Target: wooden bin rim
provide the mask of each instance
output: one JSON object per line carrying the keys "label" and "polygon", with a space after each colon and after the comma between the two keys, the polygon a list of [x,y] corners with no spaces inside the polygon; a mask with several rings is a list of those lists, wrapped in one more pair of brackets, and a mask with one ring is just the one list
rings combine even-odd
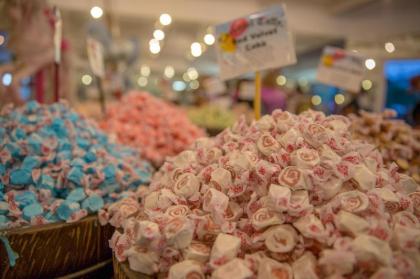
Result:
{"label": "wooden bin rim", "polygon": [[[74,222],[68,223],[63,221],[57,222],[41,225],[29,226],[31,225],[21,226],[23,227],[11,228],[1,229],[0,232],[0,236],[5,236],[13,234],[16,235],[24,234],[33,233],[46,230],[55,229],[59,229],[67,227],[76,225],[83,222],[97,221],[97,216],[96,214],[92,214],[88,216],[87,216],[76,222]],[[99,223],[98,221],[98,225],[100,225]]]}

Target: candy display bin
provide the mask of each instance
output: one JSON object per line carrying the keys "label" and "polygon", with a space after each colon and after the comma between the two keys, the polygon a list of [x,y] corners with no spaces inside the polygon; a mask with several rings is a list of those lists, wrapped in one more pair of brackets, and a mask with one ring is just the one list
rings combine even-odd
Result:
{"label": "candy display bin", "polygon": [[143,274],[138,272],[132,271],[129,267],[127,262],[122,263],[120,262],[113,256],[114,279],[146,279],[159,278],[157,275],[156,277]]}
{"label": "candy display bin", "polygon": [[108,239],[110,239],[114,230],[110,225],[105,226],[101,226],[96,215],[92,215],[74,223],[56,223],[33,227],[28,227],[5,230],[0,231],[0,235],[5,236],[8,240],[13,250],[18,254],[18,258],[14,267],[9,266],[9,259],[4,245],[0,241],[0,278],[50,278],[64,276],[71,278],[111,278],[112,274],[111,269],[112,253],[108,245]]}

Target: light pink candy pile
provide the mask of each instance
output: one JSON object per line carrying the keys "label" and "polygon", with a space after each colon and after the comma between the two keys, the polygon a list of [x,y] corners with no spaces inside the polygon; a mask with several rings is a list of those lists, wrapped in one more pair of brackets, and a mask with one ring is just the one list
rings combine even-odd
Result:
{"label": "light pink candy pile", "polygon": [[121,143],[127,144],[140,149],[142,156],[157,165],[161,165],[166,156],[172,156],[187,148],[195,139],[204,135],[204,132],[190,122],[185,112],[166,102],[150,95],[145,92],[131,92],[123,97],[121,101],[110,106],[104,119],[100,124],[101,128],[111,133],[115,133]]}
{"label": "light pink candy pile", "polygon": [[357,139],[365,140],[373,144],[379,148],[386,164],[396,162],[400,168],[406,173],[410,175],[419,183],[420,181],[420,130],[415,130],[403,121],[395,118],[396,112],[392,110],[387,110],[382,113],[372,113],[361,111],[359,115],[351,115],[353,135]]}
{"label": "light pink candy pile", "polygon": [[226,278],[233,279],[256,278],[308,279],[317,278],[420,278],[420,188],[411,177],[397,172],[395,163],[388,168],[384,166],[381,155],[373,145],[351,141],[350,120],[342,116],[326,116],[320,112],[308,111],[298,116],[277,110],[248,126],[243,119],[213,139],[201,139],[196,141],[193,148],[167,160],[153,179],[149,189],[141,188],[136,192],[141,204],[133,197],[118,202],[102,213],[102,222],[108,220],[118,228],[109,243],[119,261],[128,261],[132,270],[148,274],[158,273],[169,278]]}

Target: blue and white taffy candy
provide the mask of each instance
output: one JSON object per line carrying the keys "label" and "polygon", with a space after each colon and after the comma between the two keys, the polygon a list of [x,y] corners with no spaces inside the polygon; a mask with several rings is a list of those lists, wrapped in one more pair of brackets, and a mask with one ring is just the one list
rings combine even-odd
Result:
{"label": "blue and white taffy candy", "polygon": [[66,198],[67,201],[72,202],[80,202],[86,198],[86,195],[83,188],[76,188],[70,192]]}
{"label": "blue and white taffy candy", "polygon": [[56,213],[59,218],[60,219],[64,221],[68,220],[71,216],[74,213],[80,210],[80,204],[76,202],[75,202],[66,201],[62,202],[60,206],[57,208]]}
{"label": "blue and white taffy candy", "polygon": [[[60,220],[72,222],[86,215],[86,212],[93,213],[99,211],[105,204],[117,201],[123,191],[134,190],[138,186],[149,182],[153,170],[150,164],[140,159],[138,151],[113,143],[95,124],[72,111],[63,102],[51,105],[40,105],[35,102],[30,102],[18,109],[5,108],[0,114],[0,213],[2,224],[7,223],[7,226],[15,227],[28,222],[35,223],[41,219],[51,223]],[[7,208],[12,204],[12,209]]]}
{"label": "blue and white taffy candy", "polygon": [[67,175],[67,179],[77,185],[81,185],[82,179],[84,175],[84,174],[81,168],[79,167],[72,167],[68,174]]}
{"label": "blue and white taffy candy", "polygon": [[38,216],[43,214],[43,209],[41,205],[37,202],[36,202],[28,205],[23,208],[23,216],[26,221],[30,221],[32,217]]}
{"label": "blue and white taffy candy", "polygon": [[32,174],[30,169],[22,168],[18,168],[13,170],[10,172],[10,183],[14,185],[28,185],[32,183]]}
{"label": "blue and white taffy candy", "polygon": [[85,199],[82,203],[82,208],[88,210],[89,213],[96,212],[104,206],[104,200],[99,196],[95,194],[94,194]]}
{"label": "blue and white taffy candy", "polygon": [[37,203],[37,197],[35,193],[31,191],[25,191],[17,194],[16,193],[15,200],[18,204],[20,208],[23,208],[34,203]]}

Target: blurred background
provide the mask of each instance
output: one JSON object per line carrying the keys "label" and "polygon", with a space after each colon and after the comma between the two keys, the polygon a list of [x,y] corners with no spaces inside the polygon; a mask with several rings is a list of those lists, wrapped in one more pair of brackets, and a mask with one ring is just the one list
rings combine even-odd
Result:
{"label": "blurred background", "polygon": [[[52,6],[60,9],[63,23],[61,93],[81,111],[92,116],[99,116],[97,80],[90,70],[86,49],[86,37],[93,37],[103,44],[106,72],[102,87],[108,102],[116,100],[131,90],[143,90],[183,106],[195,123],[210,129],[222,128],[232,123],[239,114],[245,113],[252,117],[252,104],[254,85],[252,74],[226,82],[219,80],[213,26],[263,9],[278,3],[286,3],[289,26],[294,38],[298,61],[295,65],[263,72],[263,87],[274,88],[282,97],[276,101],[276,106],[296,113],[310,108],[330,113],[349,113],[362,109],[370,111],[382,111],[385,107],[395,109],[399,116],[415,126],[416,122],[415,108],[420,100],[420,0],[287,0],[283,1],[261,0],[153,0],[49,0],[3,0],[1,5],[0,40],[0,57],[3,92],[2,103],[7,101],[7,86],[17,81],[18,101],[36,98],[36,80],[44,78],[43,90],[51,90],[50,77],[53,71],[47,68],[39,78],[39,69],[47,66],[52,37],[50,27]],[[323,48],[327,46],[335,46],[359,53],[365,57],[366,75],[360,86],[360,91],[351,93],[316,81],[316,71]],[[263,111],[270,112],[270,107],[263,101]],[[10,64],[22,71],[10,70]]]}

